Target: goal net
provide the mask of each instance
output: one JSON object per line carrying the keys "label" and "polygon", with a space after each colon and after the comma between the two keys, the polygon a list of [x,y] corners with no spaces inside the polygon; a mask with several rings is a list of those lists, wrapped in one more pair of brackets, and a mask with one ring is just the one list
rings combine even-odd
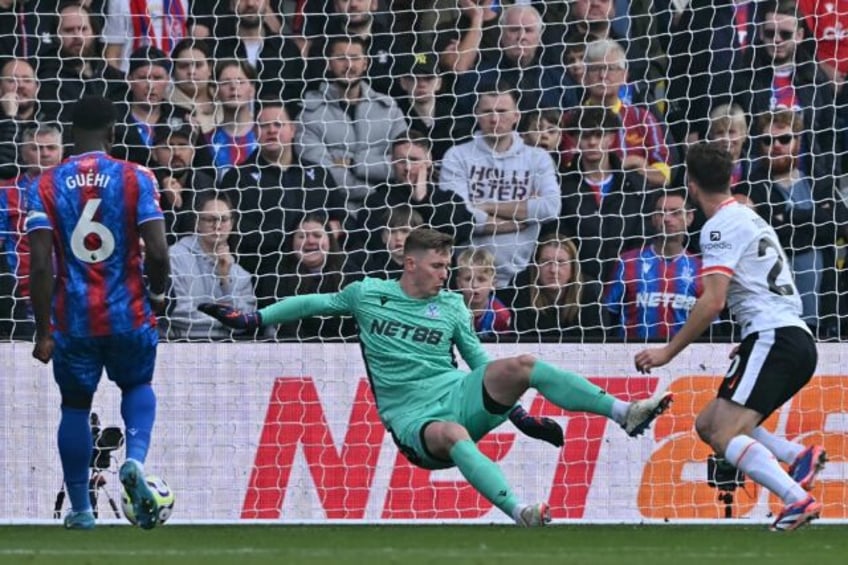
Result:
{"label": "goal net", "polygon": [[[628,522],[738,519],[766,521],[781,502],[719,460],[694,432],[695,415],[716,394],[742,330],[726,311],[673,363],[649,376],[636,373],[632,357],[649,343],[665,343],[680,330],[701,293],[702,246],[734,244],[703,228],[707,217],[687,192],[686,153],[691,145],[710,140],[730,153],[732,196],[775,228],[779,240],[760,252],[775,257],[769,287],[798,293],[804,319],[820,343],[817,375],[802,392],[764,421],[764,427],[795,442],[824,445],[830,461],[814,488],[827,520],[846,519],[846,419],[844,238],[848,235],[846,199],[848,5],[843,2],[574,1],[488,0],[99,0],[83,2],[0,1],[0,248],[0,354],[8,400],[0,404],[0,465],[13,488],[0,492],[0,522],[52,522],[64,507],[61,466],[54,442],[60,402],[50,369],[31,359],[34,322],[30,300],[27,195],[42,173],[75,153],[71,123],[75,101],[89,94],[113,99],[119,117],[110,154],[148,167],[157,178],[170,249],[171,273],[167,313],[158,319],[160,341],[155,380],[159,409],[147,469],[166,480],[177,495],[173,521],[445,521],[510,522],[454,469],[429,471],[410,464],[380,420],[352,318],[314,317],[249,333],[232,331],[196,310],[199,303],[218,301],[248,312],[297,295],[336,292],[365,277],[395,280],[404,272],[403,245],[411,229],[424,225],[452,236],[455,248],[447,286],[462,295],[491,358],[530,353],[587,377],[621,399],[643,399],[664,386],[675,393],[675,405],[644,436],[634,440],[602,417],[563,411],[530,390],[520,402],[532,416],[553,418],[565,431],[561,448],[523,435],[509,420],[480,441],[480,449],[500,465],[520,500],[549,502],[555,519]],[[91,487],[101,519],[120,520],[108,503],[121,497],[116,473],[124,448],[100,434]],[[94,400],[98,430],[121,426],[119,392],[107,382]]]}

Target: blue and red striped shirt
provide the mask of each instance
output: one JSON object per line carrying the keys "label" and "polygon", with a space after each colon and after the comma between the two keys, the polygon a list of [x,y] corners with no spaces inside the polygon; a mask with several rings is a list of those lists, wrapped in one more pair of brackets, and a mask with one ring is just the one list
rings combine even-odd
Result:
{"label": "blue and red striped shirt", "polygon": [[672,258],[661,257],[650,245],[640,249],[633,250],[622,254],[611,280],[606,284],[604,304],[614,318],[618,318],[623,329],[623,337],[643,339],[648,338],[670,338],[681,329],[702,290],[700,278],[701,260],[687,251]]}
{"label": "blue and red striped shirt", "polygon": [[3,242],[3,248],[6,253],[10,272],[16,276],[17,282],[16,295],[21,298],[29,298],[29,240],[25,237],[26,197],[27,192],[34,183],[37,177],[29,174],[23,174],[16,178],[0,184],[0,238]]}
{"label": "blue and red striped shirt", "polygon": [[209,139],[213,154],[213,161],[219,181],[229,169],[244,163],[247,159],[258,147],[258,138],[252,129],[245,135],[234,137],[227,133],[223,128],[219,127],[214,130]]}
{"label": "blue and red striped shirt", "polygon": [[56,268],[56,289],[53,301],[53,322],[55,330],[76,337],[92,337],[124,333],[148,324],[155,325],[155,318],[149,306],[144,278],[139,226],[147,221],[163,219],[155,177],[149,170],[136,164],[112,158],[102,152],[89,152],[69,159],[40,176],[27,195],[28,213],[26,223],[27,233],[42,229],[52,229]]}

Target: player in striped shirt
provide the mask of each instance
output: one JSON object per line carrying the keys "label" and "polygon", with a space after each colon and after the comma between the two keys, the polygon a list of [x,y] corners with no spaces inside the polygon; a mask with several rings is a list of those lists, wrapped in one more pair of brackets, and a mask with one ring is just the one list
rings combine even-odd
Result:
{"label": "player in striped shirt", "polygon": [[[64,477],[72,508],[63,522],[68,529],[92,529],[95,524],[88,493],[92,438],[89,418],[92,400],[104,367],[108,376],[122,391],[121,413],[126,427],[126,461],[120,468],[120,479],[129,495],[141,528],[155,527],[159,512],[152,492],[144,480],[143,465],[149,448],[157,401],[151,386],[158,336],[153,308],[162,311],[169,271],[168,251],[156,180],[150,171],[138,165],[108,157],[113,142],[116,111],[111,101],[101,97],[86,97],[77,102],[73,111],[74,156],[42,175],[29,191],[26,227],[31,246],[31,295],[36,324],[36,340],[33,356],[46,364],[53,359],[53,373],[62,397],[58,442]],[[141,239],[146,247],[142,257]]]}
{"label": "player in striped shirt", "polygon": [[656,234],[650,243],[641,249],[625,252],[619,260],[611,280],[607,283],[604,299],[604,304],[623,337],[630,339],[668,338],[674,335],[684,324],[701,291],[699,280],[701,261],[685,249],[687,228],[693,221],[693,211],[686,206],[686,190],[679,190],[659,192],[655,200],[651,222]]}

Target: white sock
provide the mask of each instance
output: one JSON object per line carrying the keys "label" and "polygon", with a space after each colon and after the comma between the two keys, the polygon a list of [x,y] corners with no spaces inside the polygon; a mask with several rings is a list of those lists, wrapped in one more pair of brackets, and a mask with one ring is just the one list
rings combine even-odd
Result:
{"label": "white sock", "polygon": [[787,464],[792,464],[801,453],[805,450],[805,446],[796,442],[789,441],[768,431],[761,426],[759,426],[754,429],[752,436],[755,440],[762,444],[777,457],[777,459]]}
{"label": "white sock", "polygon": [[774,456],[766,447],[747,435],[738,435],[728,443],[724,456],[727,461],[750,477],[754,481],[763,486],[782,499],[787,505],[804,500],[808,497],[808,493],[789,476],[780,466]]}
{"label": "white sock", "polygon": [[521,512],[527,505],[522,502],[516,505],[513,509],[512,513],[512,517],[517,524],[521,524],[520,516]]}
{"label": "white sock", "polygon": [[626,419],[627,412],[631,404],[632,403],[623,401],[615,398],[613,403],[610,417],[617,423],[624,426]]}

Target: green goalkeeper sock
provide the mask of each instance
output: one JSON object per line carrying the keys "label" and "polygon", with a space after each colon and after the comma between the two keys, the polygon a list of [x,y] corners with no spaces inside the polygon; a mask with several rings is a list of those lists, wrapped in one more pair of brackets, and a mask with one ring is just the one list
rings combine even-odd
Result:
{"label": "green goalkeeper sock", "polygon": [[474,442],[470,440],[463,440],[455,444],[450,451],[450,457],[462,474],[475,489],[496,506],[511,517],[519,502],[498,465],[479,451]]}
{"label": "green goalkeeper sock", "polygon": [[613,418],[616,399],[601,388],[575,373],[559,369],[542,361],[536,361],[530,376],[530,386],[538,390],[547,400],[566,410],[588,412]]}

